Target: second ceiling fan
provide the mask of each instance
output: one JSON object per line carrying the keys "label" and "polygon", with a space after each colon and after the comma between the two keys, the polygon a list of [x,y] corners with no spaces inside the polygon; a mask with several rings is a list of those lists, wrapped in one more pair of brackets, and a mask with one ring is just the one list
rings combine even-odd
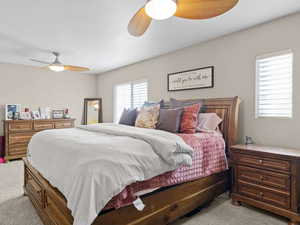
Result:
{"label": "second ceiling fan", "polygon": [[239,0],[176,0],[148,0],[145,6],[140,9],[129,22],[128,29],[129,33],[134,36],[139,36],[143,35],[148,28],[152,21],[152,19],[163,20],[174,16],[189,19],[206,19],[218,16],[225,13],[231,9],[237,4]]}

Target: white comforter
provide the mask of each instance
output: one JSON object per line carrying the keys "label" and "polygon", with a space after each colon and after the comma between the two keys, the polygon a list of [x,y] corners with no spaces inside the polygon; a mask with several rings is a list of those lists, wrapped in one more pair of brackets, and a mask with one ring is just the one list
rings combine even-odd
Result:
{"label": "white comforter", "polygon": [[74,225],[90,225],[111,198],[119,193],[128,185],[137,181],[141,181],[146,180],[158,175],[175,169],[182,165],[190,165],[192,162],[192,150],[179,136],[166,132],[157,130],[138,128],[114,124],[96,124],[98,125],[79,126],[81,127],[71,129],[51,130],[40,132],[33,136],[29,144],[29,159],[32,164],[53,186],[58,188],[63,193],[66,198],[68,203],[68,207],[72,212],[74,219]]}

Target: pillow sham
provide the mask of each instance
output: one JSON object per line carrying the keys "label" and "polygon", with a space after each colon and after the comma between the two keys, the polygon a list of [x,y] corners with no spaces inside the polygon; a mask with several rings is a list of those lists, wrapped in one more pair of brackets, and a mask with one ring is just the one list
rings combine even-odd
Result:
{"label": "pillow sham", "polygon": [[135,123],[137,116],[138,112],[136,108],[134,109],[124,109],[121,117],[119,121],[119,124],[127,125],[132,126],[136,125],[135,124]]}
{"label": "pillow sham", "polygon": [[216,131],[219,125],[223,120],[215,113],[200,113],[198,117],[198,125],[196,129],[197,131],[206,132],[212,132]]}
{"label": "pillow sham", "polygon": [[198,116],[201,106],[201,104],[195,104],[193,105],[184,107],[184,109],[181,121],[180,130],[181,133],[193,134],[196,133],[196,129],[198,124]]}
{"label": "pillow sham", "polygon": [[183,108],[180,108],[176,109],[160,109],[159,118],[158,123],[156,129],[163,130],[174,133],[178,133],[180,127],[181,117],[183,112]]}
{"label": "pillow sham", "polygon": [[160,105],[160,108],[163,108],[164,106],[164,100],[163,99],[158,102],[155,102],[147,101],[142,105],[144,106],[149,106]]}
{"label": "pillow sham", "polygon": [[135,126],[137,127],[144,128],[150,128],[155,129],[158,121],[160,106],[159,104],[155,104],[157,105],[147,106],[143,106],[138,114],[137,118],[135,122]]}
{"label": "pillow sham", "polygon": [[203,105],[203,100],[199,99],[191,100],[179,100],[172,98],[170,98],[170,108],[179,108],[192,105],[197,104]]}

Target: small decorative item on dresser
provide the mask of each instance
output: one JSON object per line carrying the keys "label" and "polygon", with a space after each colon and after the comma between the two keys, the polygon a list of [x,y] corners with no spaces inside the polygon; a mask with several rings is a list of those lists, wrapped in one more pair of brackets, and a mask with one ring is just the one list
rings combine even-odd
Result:
{"label": "small decorative item on dresser", "polygon": [[67,119],[71,118],[70,114],[69,113],[69,109],[65,109],[64,112],[64,118]]}
{"label": "small decorative item on dresser", "polygon": [[289,149],[254,145],[233,145],[230,150],[230,155],[233,171],[232,203],[239,206],[241,202],[260,208],[267,210],[290,219],[289,225],[297,225],[300,221],[300,214],[299,210],[300,200],[300,150]]}
{"label": "small decorative item on dresser", "polygon": [[20,112],[13,112],[13,120],[19,120],[20,118]]}
{"label": "small decorative item on dresser", "polygon": [[45,108],[39,107],[40,118],[42,119],[46,119],[46,112]]}
{"label": "small decorative item on dresser", "polygon": [[24,111],[26,112],[21,112],[20,115],[20,119],[23,120],[31,120],[32,118],[31,114],[32,113],[28,112]]}
{"label": "small decorative item on dresser", "polygon": [[21,109],[21,105],[19,104],[6,104],[5,109],[5,119],[7,120],[11,120],[15,118],[16,114],[16,113],[20,113]]}
{"label": "small decorative item on dresser", "polygon": [[64,110],[52,110],[52,118],[55,119],[63,119],[64,117]]}
{"label": "small decorative item on dresser", "polygon": [[41,119],[40,112],[38,111],[32,111],[32,118],[35,120],[37,120]]}
{"label": "small decorative item on dresser", "polygon": [[50,107],[46,107],[45,110],[45,119],[51,119],[51,108]]}

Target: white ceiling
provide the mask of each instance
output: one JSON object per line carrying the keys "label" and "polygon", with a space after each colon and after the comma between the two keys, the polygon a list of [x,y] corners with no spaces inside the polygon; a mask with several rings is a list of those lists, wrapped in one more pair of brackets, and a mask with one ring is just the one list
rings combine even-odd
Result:
{"label": "white ceiling", "polygon": [[46,1],[36,0],[0,0],[0,62],[38,66],[42,65],[30,61],[29,58],[34,58],[49,61],[53,60],[53,56],[48,52],[57,51],[62,54],[61,61],[66,64],[91,67],[93,73],[100,73],[160,55],[229,33],[250,27],[300,10],[300,0],[240,0],[239,4],[231,11],[214,19],[193,21],[174,17],[164,21],[154,21],[145,35],[139,38],[130,36],[127,32],[127,24],[130,19],[146,0],[50,0]]}

